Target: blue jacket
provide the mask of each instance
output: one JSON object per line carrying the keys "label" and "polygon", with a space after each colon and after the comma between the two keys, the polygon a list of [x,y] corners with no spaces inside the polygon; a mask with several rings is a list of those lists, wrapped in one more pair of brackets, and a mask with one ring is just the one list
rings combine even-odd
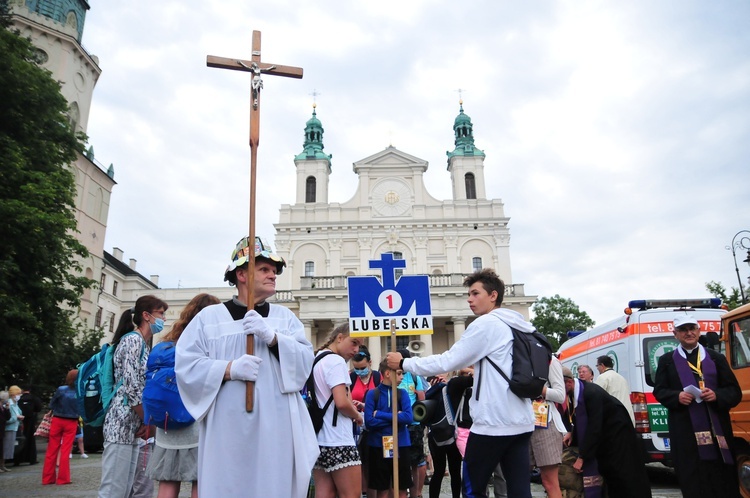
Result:
{"label": "blue jacket", "polygon": [[[392,387],[381,383],[377,388],[369,391],[366,396],[364,413],[365,417],[365,426],[367,430],[367,445],[375,447],[382,447],[382,436],[392,436],[392,406],[390,402],[392,393]],[[413,422],[412,410],[409,396],[406,390],[398,389],[399,396],[398,429],[398,447],[407,447],[411,445],[407,426]],[[375,406],[375,395],[376,389],[379,393],[378,406]]]}
{"label": "blue jacket", "polygon": [[5,424],[5,431],[17,431],[20,425],[20,421],[17,417],[23,414],[14,400],[8,405],[8,409],[10,412],[10,418]]}
{"label": "blue jacket", "polygon": [[49,408],[53,411],[53,416],[58,417],[78,420],[79,414],[77,404],[76,392],[67,385],[63,385],[58,388],[50,402]]}

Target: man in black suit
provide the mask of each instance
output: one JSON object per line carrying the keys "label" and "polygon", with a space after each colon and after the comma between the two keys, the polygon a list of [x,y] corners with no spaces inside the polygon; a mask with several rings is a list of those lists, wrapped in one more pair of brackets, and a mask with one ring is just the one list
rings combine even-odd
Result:
{"label": "man in black suit", "polygon": [[23,424],[23,432],[25,440],[23,448],[17,453],[14,462],[14,466],[19,466],[20,463],[27,462],[31,465],[37,464],[37,451],[35,437],[37,414],[42,410],[43,404],[39,398],[30,392],[28,386],[23,386],[21,396],[18,402],[18,405],[24,417]]}
{"label": "man in black suit", "polygon": [[643,459],[643,451],[628,413],[622,403],[593,382],[585,382],[574,378],[565,376],[565,384],[568,395],[568,418],[573,428],[571,446],[578,446],[579,456],[573,466],[576,471],[583,473],[583,479],[587,497],[601,496],[605,485],[609,498],[651,498],[650,484]]}

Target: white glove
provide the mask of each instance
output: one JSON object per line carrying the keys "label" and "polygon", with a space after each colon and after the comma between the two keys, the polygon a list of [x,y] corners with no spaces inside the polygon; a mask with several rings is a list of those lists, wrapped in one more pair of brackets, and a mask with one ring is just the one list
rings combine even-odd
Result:
{"label": "white glove", "polygon": [[253,382],[257,380],[260,365],[262,362],[262,358],[255,356],[246,354],[232,361],[230,369],[230,380],[254,381]]}
{"label": "white glove", "polygon": [[270,329],[263,317],[256,310],[249,310],[246,314],[243,320],[243,329],[247,335],[254,335],[259,339],[269,345],[272,343],[276,335],[274,331]]}

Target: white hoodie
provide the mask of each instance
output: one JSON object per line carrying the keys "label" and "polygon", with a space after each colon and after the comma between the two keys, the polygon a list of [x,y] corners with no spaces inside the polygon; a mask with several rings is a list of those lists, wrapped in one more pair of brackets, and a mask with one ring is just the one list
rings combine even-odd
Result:
{"label": "white hoodie", "polygon": [[473,393],[470,402],[470,412],[474,423],[470,431],[480,435],[500,436],[514,435],[534,431],[534,418],[531,401],[526,398],[520,398],[511,392],[505,379],[483,358],[488,357],[504,372],[508,373],[512,372],[512,334],[510,327],[530,334],[534,329],[533,325],[526,321],[520,313],[507,309],[497,308],[491,312],[479,317],[471,323],[462,336],[446,353],[420,358],[409,358],[404,360],[403,367],[407,371],[426,376],[460,369],[473,364],[475,369]]}

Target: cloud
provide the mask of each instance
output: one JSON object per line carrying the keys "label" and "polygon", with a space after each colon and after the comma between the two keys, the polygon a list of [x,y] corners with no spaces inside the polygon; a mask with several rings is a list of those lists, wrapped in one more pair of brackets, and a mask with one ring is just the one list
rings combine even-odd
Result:
{"label": "cloud", "polygon": [[294,155],[302,151],[303,129],[311,114],[314,90],[323,127],[326,153],[333,154],[329,201],[344,203],[354,195],[358,183],[351,164],[391,145],[430,162],[424,180],[430,195],[443,200],[452,196],[445,151],[453,149],[453,121],[458,113],[459,88],[474,128],[476,145],[486,153],[485,173],[487,197],[502,199],[510,220],[513,281],[524,283],[527,294],[569,296],[600,323],[617,316],[631,298],[705,296],[704,282],[714,280],[737,286],[731,252],[724,249],[738,230],[750,228],[747,201],[750,113],[750,63],[745,55],[750,35],[744,25],[750,7],[741,2],[633,2],[615,5],[588,1],[543,2],[531,5],[482,1],[459,7],[450,1],[353,4],[325,1],[301,6],[296,2],[226,5],[211,1],[188,6],[175,0],[154,4],[136,0],[125,5],[93,3],[84,30],[84,45],[99,57],[103,71],[94,94],[88,133],[101,163],[115,163],[116,175],[105,248],[122,247],[144,274],[159,273],[161,286],[219,286],[233,246],[247,228],[249,167],[249,75],[205,67],[206,54],[249,58],[252,29],[263,31],[263,60],[305,68],[303,80],[265,76],[257,192],[258,233],[271,238],[280,205],[296,202]]}

